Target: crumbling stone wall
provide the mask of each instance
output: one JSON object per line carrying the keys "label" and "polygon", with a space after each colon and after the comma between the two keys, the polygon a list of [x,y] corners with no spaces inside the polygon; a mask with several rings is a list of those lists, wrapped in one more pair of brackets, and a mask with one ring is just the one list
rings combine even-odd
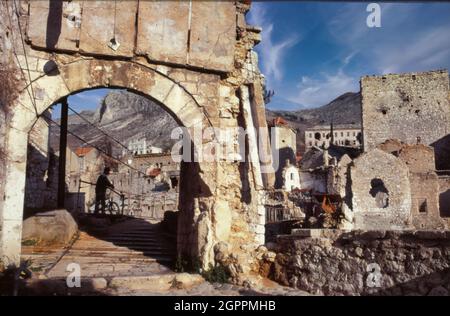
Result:
{"label": "crumbling stone wall", "polygon": [[450,287],[450,232],[417,231],[413,232],[376,231],[364,232],[355,231],[348,233],[330,230],[320,230],[315,237],[285,236],[279,236],[277,243],[272,249],[277,253],[272,269],[272,278],[277,282],[312,293],[323,295],[449,295]]}
{"label": "crumbling stone wall", "polygon": [[439,210],[439,179],[435,169],[435,155],[432,147],[421,144],[410,145],[405,144],[398,140],[389,140],[376,147],[397,157],[405,163],[409,170],[409,177],[411,192],[411,213],[413,226],[418,229],[442,229],[446,228],[445,221],[441,218]]}
{"label": "crumbling stone wall", "polygon": [[354,160],[350,168],[351,188],[351,206],[354,216],[354,229],[374,229],[378,227],[382,229],[403,229],[410,226],[411,192],[408,172],[408,168],[403,161],[391,154],[385,152],[379,149],[373,149]]}
{"label": "crumbling stone wall", "polygon": [[365,152],[390,139],[398,139],[404,143],[415,144],[419,138],[422,143],[436,148],[436,159],[437,169],[449,169],[448,154],[445,144],[448,144],[448,136],[450,132],[449,80],[449,75],[447,71],[442,70],[420,73],[396,74],[378,76],[369,76],[361,78],[363,143]]}
{"label": "crumbling stone wall", "polygon": [[438,190],[439,198],[439,212],[442,219],[447,222],[447,226],[450,227],[450,176],[442,176],[440,177],[439,178],[439,192]]}
{"label": "crumbling stone wall", "polygon": [[271,137],[273,137],[272,141],[276,155],[277,159],[277,163],[275,175],[275,181],[274,185],[275,189],[279,189],[283,187],[283,175],[282,177],[283,170],[286,165],[287,161],[291,164],[296,164],[296,154],[297,150],[296,141],[296,132],[288,126],[278,126],[274,125],[276,126],[271,127]]}
{"label": "crumbling stone wall", "polygon": [[[10,158],[6,149],[7,141],[7,127],[11,118],[12,101],[16,99],[20,90],[21,85],[19,82],[19,72],[14,62],[14,55],[11,49],[14,41],[9,23],[10,19],[15,22],[17,17],[8,15],[8,11],[13,9],[11,3],[3,1],[0,4],[0,91],[0,180],[0,198],[0,210],[3,208],[6,181],[4,181],[7,170],[7,163]],[[8,231],[4,229],[4,217],[0,211],[0,249],[3,247],[1,236]],[[3,265],[2,259],[0,256],[0,271]]]}
{"label": "crumbling stone wall", "polygon": [[[192,2],[192,7],[176,2],[117,1],[117,40],[121,45],[115,50],[109,46],[114,23],[114,7],[109,3],[99,8],[99,2],[73,1],[52,2],[44,1],[21,1],[20,16],[23,34],[26,39],[27,62],[18,42],[14,46],[18,53],[17,63],[24,72],[30,72],[35,99],[23,89],[14,105],[14,116],[7,131],[7,150],[12,156],[5,179],[7,186],[5,203],[1,212],[9,215],[8,227],[9,233],[2,235],[3,246],[0,255],[11,255],[16,262],[20,253],[20,232],[22,223],[23,189],[25,181],[27,135],[37,116],[61,98],[81,90],[102,87],[116,87],[125,88],[152,98],[174,116],[178,123],[191,131],[196,127],[206,128],[267,127],[264,113],[263,80],[257,65],[258,57],[252,49],[260,40],[260,30],[247,25],[244,17],[250,6],[245,2]],[[252,261],[250,251],[264,242],[264,209],[262,201],[264,183],[258,159],[244,162],[229,160],[231,153],[218,151],[221,156],[214,162],[184,163],[181,168],[180,199],[177,246],[179,254],[200,260],[205,268],[216,261],[214,247],[219,242],[226,243],[230,251],[235,280],[242,283],[237,274],[247,273]],[[214,135],[202,143],[225,147]],[[250,134],[245,140],[250,144],[258,144]],[[237,148],[240,140],[237,135],[233,142]],[[19,36],[18,26],[15,22],[15,34]],[[20,83],[27,84],[26,76]],[[252,146],[252,155],[258,154]]]}
{"label": "crumbling stone wall", "polygon": [[439,209],[439,181],[438,176],[435,171],[435,156],[433,148],[422,144],[416,145],[404,145],[399,153],[399,158],[406,163],[409,169],[409,173],[412,201],[411,208],[412,222],[415,228],[420,229],[442,229],[446,227],[445,223],[440,216]]}
{"label": "crumbling stone wall", "polygon": [[[40,117],[29,134],[29,139],[27,157],[27,170],[25,192],[25,204],[24,202],[25,211],[43,211],[45,207],[54,206],[51,202],[52,197],[49,191],[50,185],[53,179],[52,174],[53,168],[51,164],[55,164],[55,157],[49,149],[49,125],[44,118]],[[55,193],[52,200],[55,200],[56,192]]]}

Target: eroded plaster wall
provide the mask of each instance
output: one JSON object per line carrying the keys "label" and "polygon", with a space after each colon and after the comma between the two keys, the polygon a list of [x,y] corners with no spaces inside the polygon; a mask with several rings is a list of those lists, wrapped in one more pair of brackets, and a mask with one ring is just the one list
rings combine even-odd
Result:
{"label": "eroded plaster wall", "polygon": [[[7,163],[10,158],[6,149],[7,145],[7,132],[11,117],[11,103],[18,95],[20,88],[19,80],[20,76],[17,68],[14,62],[14,54],[11,48],[14,42],[14,38],[12,35],[12,31],[8,21],[17,21],[16,16],[11,16],[7,13],[12,10],[12,3],[4,1],[0,3],[0,93],[0,179],[5,179],[7,171]],[[6,223],[4,214],[0,211],[0,249],[3,249],[3,245],[2,236],[8,232],[14,226]],[[3,209],[5,191],[6,181],[0,181],[0,210]],[[0,269],[7,264],[0,256]]]}
{"label": "eroded plaster wall", "polygon": [[403,161],[391,154],[385,152],[379,149],[373,149],[354,160],[350,168],[351,190],[351,207],[353,211],[355,229],[403,229],[411,226],[411,218],[410,214],[411,206],[411,192],[408,172],[408,168]]}
{"label": "eroded plaster wall", "polygon": [[449,80],[449,73],[443,70],[420,73],[394,74],[379,76],[366,76],[361,79],[362,109],[362,122],[364,150],[367,151],[389,139],[397,139],[408,144],[416,144],[419,137],[421,143],[435,147],[437,169],[448,169],[448,136],[450,132]]}
{"label": "eroded plaster wall", "polygon": [[435,169],[435,152],[432,147],[421,144],[415,145],[403,145],[398,157],[408,165],[410,181],[412,202],[411,207],[411,212],[414,227],[418,229],[442,229],[446,228],[445,221],[441,218],[439,210],[439,179]]}
{"label": "eroded plaster wall", "polygon": [[397,157],[405,163],[408,168],[411,194],[411,213],[413,226],[418,229],[442,229],[446,227],[445,222],[440,215],[439,208],[439,178],[435,170],[435,152],[432,147],[422,144],[416,144],[410,145],[403,143],[398,140],[389,140],[377,146],[380,149]]}
{"label": "eroded plaster wall", "polygon": [[[236,7],[233,2],[226,1],[220,2],[198,1],[160,2],[131,0],[123,1],[63,1],[37,0],[30,2],[30,14],[28,36],[32,45],[37,48],[122,57],[145,56],[151,60],[221,71],[231,71],[233,68],[236,27]],[[107,46],[113,37],[120,44],[117,49],[113,50]]]}

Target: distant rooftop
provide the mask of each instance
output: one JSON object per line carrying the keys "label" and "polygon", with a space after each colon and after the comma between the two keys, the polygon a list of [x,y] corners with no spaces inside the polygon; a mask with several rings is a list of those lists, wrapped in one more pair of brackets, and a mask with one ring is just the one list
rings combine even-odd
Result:
{"label": "distant rooftop", "polygon": [[80,147],[75,150],[75,154],[80,157],[83,157],[87,154],[92,150],[95,148],[92,147]]}
{"label": "distant rooftop", "polygon": [[268,120],[267,123],[268,127],[279,127],[292,128],[287,121],[283,118],[279,116],[277,116],[277,117],[271,120]]}

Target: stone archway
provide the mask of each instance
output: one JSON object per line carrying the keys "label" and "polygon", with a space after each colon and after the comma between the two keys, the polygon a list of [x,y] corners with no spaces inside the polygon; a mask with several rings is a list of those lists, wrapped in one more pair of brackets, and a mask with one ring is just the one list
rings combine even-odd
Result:
{"label": "stone archway", "polygon": [[[189,129],[208,127],[212,127],[211,121],[198,102],[183,86],[156,70],[130,61],[115,61],[83,58],[66,64],[62,63],[33,80],[32,86],[34,99],[29,91],[30,86],[23,90],[20,94],[15,105],[10,127],[8,131],[6,149],[9,156],[6,172],[5,183],[5,197],[3,207],[1,246],[1,252],[5,262],[16,263],[20,260],[23,209],[27,150],[28,134],[37,118],[53,104],[67,96],[88,89],[103,87],[116,87],[128,89],[153,99],[163,107],[183,126]],[[182,198],[188,208],[195,208],[197,198],[209,199],[214,195],[215,172],[210,172],[215,169],[214,164],[188,163],[184,166],[185,173],[189,173],[190,185]],[[183,236],[178,238],[179,251],[187,252],[182,249],[188,246],[187,240],[195,241],[197,232],[193,229],[182,229]],[[196,211],[186,209],[182,216],[192,217]],[[195,245],[193,253],[198,255],[198,250],[205,245]],[[202,174],[208,176],[201,176],[201,170],[208,170]],[[193,186],[192,181],[199,185]],[[185,221],[191,221],[188,217]]]}

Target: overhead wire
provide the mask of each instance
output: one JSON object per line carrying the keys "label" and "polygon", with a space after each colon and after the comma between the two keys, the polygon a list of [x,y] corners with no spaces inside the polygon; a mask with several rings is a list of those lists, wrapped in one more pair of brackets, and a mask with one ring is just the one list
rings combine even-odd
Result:
{"label": "overhead wire", "polygon": [[[109,158],[133,170],[142,175],[146,176],[147,175],[138,169],[119,159],[115,157],[114,157],[107,152],[101,148],[84,139],[78,135],[74,133],[67,129],[67,133],[71,135],[80,141],[94,148]],[[50,122],[59,127],[61,127],[61,125],[49,117],[47,116],[42,116],[44,119]]]}
{"label": "overhead wire", "polygon": [[[24,40],[22,30],[22,26],[20,22],[20,17],[16,2],[16,0],[12,0],[17,17],[17,23],[19,28],[20,38],[23,50],[27,70],[28,74],[29,84],[26,89],[32,103],[37,118],[41,117],[37,109],[36,99],[32,84],[32,79]],[[135,171],[139,174],[146,176],[146,174],[123,161],[117,158],[112,156],[104,150],[93,144],[87,141],[78,135],[68,130],[66,132],[82,142],[91,146],[109,158]],[[84,121],[98,130],[103,134],[128,151],[128,147],[123,144],[118,140],[88,120],[75,110],[69,106],[70,110]],[[7,12],[9,19],[9,25],[11,30],[11,34],[14,43],[14,30],[12,20],[12,16],[7,3],[3,3],[6,5]],[[41,116],[46,120],[61,128],[62,126],[48,116]],[[20,61],[14,44],[13,46],[13,52],[18,63],[20,65]],[[115,1],[115,15],[114,20],[116,20],[117,1]],[[114,21],[114,38],[116,35],[116,21]],[[24,69],[20,66],[22,75],[25,79]]]}
{"label": "overhead wire", "polygon": [[69,110],[73,112],[73,113],[91,126],[95,128],[101,132],[103,134],[114,141],[116,143],[128,151],[129,150],[127,146],[122,143],[114,137],[109,134],[102,129],[98,126],[94,124],[78,112],[71,107],[69,105]]}
{"label": "overhead wire", "polygon": [[[21,41],[25,59],[27,71],[28,71],[29,83],[26,88],[28,94],[32,103],[35,113],[36,117],[39,117],[39,113],[37,109],[36,100],[33,89],[31,75],[29,67],[28,59],[22,33],[22,28],[20,22],[20,18],[16,4],[16,0],[13,0],[14,8],[16,12],[19,30]],[[13,41],[13,53],[16,59],[20,69],[23,77],[25,81],[27,81],[26,77],[24,73],[24,69],[20,65],[20,61],[16,49],[15,44],[14,29],[12,21],[12,15],[9,9],[9,5],[5,1],[4,5],[5,4],[9,21],[9,24]],[[31,93],[29,92],[31,88]]]}

